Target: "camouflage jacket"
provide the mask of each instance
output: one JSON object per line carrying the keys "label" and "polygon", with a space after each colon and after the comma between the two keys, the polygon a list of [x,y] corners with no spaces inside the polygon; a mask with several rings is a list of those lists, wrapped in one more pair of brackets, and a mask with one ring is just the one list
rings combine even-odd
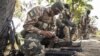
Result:
{"label": "camouflage jacket", "polygon": [[24,27],[25,31],[32,32],[32,33],[36,33],[40,30],[45,30],[49,31],[53,30],[54,25],[55,27],[54,22],[54,18],[51,16],[49,16],[50,9],[42,7],[36,6],[38,7],[35,7],[31,10],[28,12],[27,18],[25,23],[23,27]]}
{"label": "camouflage jacket", "polygon": [[89,25],[90,21],[90,19],[88,15],[83,15],[81,22],[81,24],[83,27],[87,27]]}

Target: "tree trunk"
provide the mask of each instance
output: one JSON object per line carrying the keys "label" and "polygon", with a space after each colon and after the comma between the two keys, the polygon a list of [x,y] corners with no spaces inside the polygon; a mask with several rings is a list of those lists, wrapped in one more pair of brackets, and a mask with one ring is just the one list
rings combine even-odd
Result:
{"label": "tree trunk", "polygon": [[[15,4],[15,0],[0,0],[0,51],[2,52],[4,48],[4,45],[7,43],[3,44],[5,41],[7,37],[8,36],[4,37],[3,36],[5,32],[8,32],[6,30],[8,29],[6,28],[8,25],[7,21],[8,23],[11,19],[12,21],[12,18],[14,10]],[[0,56],[1,56],[1,55],[0,54]]]}

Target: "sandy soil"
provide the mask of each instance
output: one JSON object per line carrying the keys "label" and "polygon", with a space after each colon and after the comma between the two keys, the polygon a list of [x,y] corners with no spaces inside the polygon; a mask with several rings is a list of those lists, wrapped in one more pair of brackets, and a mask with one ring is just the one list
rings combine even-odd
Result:
{"label": "sandy soil", "polygon": [[87,40],[82,40],[82,50],[84,51],[80,52],[76,52],[77,56],[100,56],[100,41],[96,39],[91,39]]}

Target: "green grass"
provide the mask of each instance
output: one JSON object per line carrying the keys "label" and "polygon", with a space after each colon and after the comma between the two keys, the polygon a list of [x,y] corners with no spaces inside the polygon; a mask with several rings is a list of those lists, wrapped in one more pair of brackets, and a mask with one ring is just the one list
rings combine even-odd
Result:
{"label": "green grass", "polygon": [[100,31],[97,31],[96,34],[98,36],[100,36]]}

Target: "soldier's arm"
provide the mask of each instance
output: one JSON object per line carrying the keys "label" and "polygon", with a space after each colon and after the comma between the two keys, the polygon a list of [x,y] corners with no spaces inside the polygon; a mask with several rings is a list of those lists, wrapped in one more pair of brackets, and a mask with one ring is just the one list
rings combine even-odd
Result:
{"label": "soldier's arm", "polygon": [[61,28],[65,26],[65,23],[64,25],[60,19],[56,19],[56,23],[57,27]]}
{"label": "soldier's arm", "polygon": [[38,19],[41,15],[42,13],[40,12],[42,12],[40,7],[37,7],[28,12],[27,18],[25,23],[24,26],[23,26],[26,31],[34,33],[37,33],[41,30],[36,27],[35,26],[38,21]]}
{"label": "soldier's arm", "polygon": [[41,30],[39,29],[38,28],[34,26],[38,21],[38,17],[40,16],[33,16],[35,17],[31,19],[31,18],[28,14],[27,18],[28,18],[25,23],[24,26],[23,26],[26,31],[33,33],[37,33]]}

